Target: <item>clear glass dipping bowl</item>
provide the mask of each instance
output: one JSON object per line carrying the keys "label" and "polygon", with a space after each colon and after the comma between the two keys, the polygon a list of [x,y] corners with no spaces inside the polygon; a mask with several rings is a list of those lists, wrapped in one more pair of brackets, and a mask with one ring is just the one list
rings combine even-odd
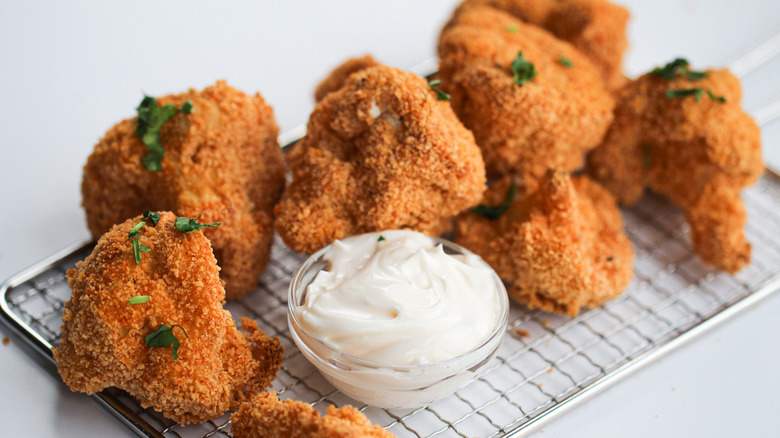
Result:
{"label": "clear glass dipping bowl", "polygon": [[[320,270],[328,269],[330,263],[322,257],[331,247],[327,246],[310,256],[293,276],[289,289],[288,304],[288,322],[294,342],[306,358],[315,365],[326,379],[344,394],[372,406],[390,409],[412,409],[427,405],[453,393],[474,379],[480,370],[494,358],[505,334],[509,308],[507,293],[501,280],[494,272],[495,289],[499,295],[500,315],[489,337],[470,351],[455,358],[421,365],[407,365],[401,366],[370,361],[347,354],[309,335],[297,319],[295,309],[303,305],[307,288]],[[463,247],[443,239],[431,238],[436,244],[441,243],[446,254],[473,254]]]}

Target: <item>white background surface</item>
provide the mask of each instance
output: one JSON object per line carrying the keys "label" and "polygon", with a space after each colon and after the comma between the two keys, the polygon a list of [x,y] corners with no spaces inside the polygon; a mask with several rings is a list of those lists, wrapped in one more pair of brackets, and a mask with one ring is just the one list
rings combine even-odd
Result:
{"label": "white background surface", "polygon": [[[0,8],[0,281],[69,244],[87,237],[79,191],[81,169],[98,138],[113,124],[132,115],[143,94],[159,95],[207,86],[222,78],[245,92],[259,91],[274,108],[282,132],[305,121],[313,105],[311,96],[315,83],[344,58],[369,52],[387,64],[407,69],[434,55],[436,35],[456,2],[451,0],[374,2],[357,1],[233,2],[228,5],[211,2],[47,2],[3,1]],[[627,379],[535,433],[535,437],[670,436],[773,436],[780,427],[776,398],[780,390],[780,293]],[[772,31],[780,31],[780,3],[775,1],[637,1],[620,1],[632,10],[630,37],[632,45],[624,66],[629,74],[637,74],[682,54],[698,67],[720,66]],[[13,338],[10,346],[0,346],[0,436],[129,436],[129,431],[88,397],[70,392],[51,368],[3,327],[0,335]],[[745,78],[745,107],[752,113],[780,98],[780,58]],[[766,159],[780,168],[780,122],[763,131]]]}

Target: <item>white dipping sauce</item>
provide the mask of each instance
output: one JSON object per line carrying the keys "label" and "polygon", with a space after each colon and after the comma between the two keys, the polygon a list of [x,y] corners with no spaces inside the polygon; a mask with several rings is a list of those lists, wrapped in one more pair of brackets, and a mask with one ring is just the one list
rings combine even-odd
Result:
{"label": "white dipping sauce", "polygon": [[[503,316],[501,299],[505,300],[491,268],[476,255],[450,255],[445,253],[442,246],[423,234],[411,231],[394,230],[355,236],[334,242],[323,258],[331,263],[329,271],[320,271],[308,287],[303,305],[295,309],[296,317],[307,333],[336,349],[362,359],[395,366],[426,364],[455,358],[478,347],[489,338]],[[386,239],[378,242],[380,235]]]}

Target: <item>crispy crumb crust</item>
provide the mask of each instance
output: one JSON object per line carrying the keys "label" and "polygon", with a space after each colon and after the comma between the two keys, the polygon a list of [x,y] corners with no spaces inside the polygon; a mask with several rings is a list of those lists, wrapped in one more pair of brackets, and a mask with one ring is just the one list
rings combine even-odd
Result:
{"label": "crispy crumb crust", "polygon": [[[709,78],[693,81],[681,77],[670,82],[653,74],[647,74],[630,83],[619,92],[615,119],[602,144],[588,156],[589,173],[616,196],[619,202],[630,205],[638,201],[647,188],[663,195],[683,211],[689,225],[694,249],[703,260],[722,270],[734,273],[750,262],[751,245],[744,238],[746,215],[740,195],[741,188],[754,184],[763,171],[759,128],[753,119],[740,109],[741,91],[738,79],[726,70],[708,70]],[[714,95],[726,97],[726,103],[713,102],[705,93],[698,102],[693,96],[670,99],[664,95],[668,89],[688,89],[698,87],[711,90]]]}
{"label": "crispy crumb crust", "polygon": [[[254,321],[243,319],[242,324],[248,335],[238,330],[229,312],[223,309],[224,291],[209,241],[200,231],[184,234],[174,228],[175,214],[164,212],[155,228],[150,224],[140,229],[140,243],[150,247],[151,251],[143,252],[140,264],[136,266],[128,233],[142,218],[138,216],[114,227],[100,239],[92,253],[66,274],[73,293],[65,307],[60,345],[53,353],[60,375],[71,390],[91,394],[112,386],[127,391],[145,408],[151,407],[181,425],[215,418],[271,385],[282,362],[283,349],[277,338],[271,339],[258,329]],[[149,348],[143,338],[163,324],[183,326],[188,338],[176,327],[173,332],[181,342],[178,361],[173,359],[171,348]],[[129,297],[149,294],[149,302],[130,306]]]}
{"label": "crispy crumb crust", "polygon": [[314,96],[317,102],[321,101],[326,95],[341,88],[351,74],[364,69],[381,65],[369,55],[365,55],[361,57],[349,59],[337,67],[316,87]]}
{"label": "crispy crumb crust", "polygon": [[485,172],[481,155],[472,135],[458,120],[447,102],[438,100],[426,81],[416,75],[385,66],[375,66],[352,73],[339,90],[328,94],[313,110],[307,128],[307,134],[287,156],[293,179],[276,208],[276,228],[286,244],[295,251],[311,253],[338,239],[361,233],[389,229],[410,229],[433,235],[449,230],[451,218],[462,210],[478,203],[485,188]]}
{"label": "crispy crumb crust", "polygon": [[453,23],[458,15],[471,8],[488,6],[505,12],[524,22],[544,28],[558,38],[570,43],[587,56],[598,70],[608,89],[618,90],[627,81],[622,72],[622,62],[623,54],[628,46],[626,34],[627,25],[630,15],[627,9],[604,0],[464,0],[453,13],[453,18],[445,26],[444,30],[448,29]]}
{"label": "crispy crumb crust", "polygon": [[327,407],[327,415],[323,416],[309,404],[293,400],[280,401],[275,392],[267,392],[256,395],[249,403],[244,403],[237,412],[231,416],[231,433],[236,438],[392,438],[396,436],[381,427],[372,424],[359,410],[349,405],[337,409],[333,405]]}
{"label": "crispy crumb crust", "polygon": [[[472,130],[485,159],[488,175],[495,178],[510,174],[518,175],[531,190],[549,168],[573,172],[583,166],[585,153],[599,144],[612,120],[613,100],[590,61],[570,44],[559,40],[542,29],[520,21],[508,14],[495,9],[474,7],[462,12],[442,35],[439,49],[441,86],[451,94],[453,108],[466,127]],[[533,63],[538,76],[521,86],[515,84],[511,64],[521,50],[525,59]],[[560,62],[561,56],[569,59],[574,65],[569,69]],[[509,27],[517,27],[517,32],[508,32]]]}
{"label": "crispy crumb crust", "polygon": [[161,172],[149,172],[141,162],[149,150],[136,135],[137,118],[127,119],[112,127],[95,147],[84,168],[82,195],[88,226],[95,240],[116,224],[147,210],[170,210],[180,216],[201,217],[201,222],[221,222],[221,227],[208,229],[204,232],[211,242],[220,265],[228,299],[238,298],[256,287],[259,274],[267,266],[273,235],[273,207],[278,200],[284,187],[284,160],[277,141],[278,131],[272,111],[259,94],[251,97],[220,82],[199,92],[194,90],[157,99],[160,105],[171,104],[179,106],[188,100],[193,101],[193,115],[178,114],[164,125],[160,138],[165,150]]}
{"label": "crispy crumb crust", "polygon": [[[608,192],[586,177],[571,178],[568,174],[550,170],[541,182],[537,191],[517,198],[506,213],[494,222],[470,212],[459,216],[456,225],[456,242],[480,255],[509,285],[509,295],[530,307],[575,317],[582,307],[596,307],[616,297],[626,289],[633,275],[632,267],[634,254],[629,240],[622,230],[622,218],[613,198]],[[509,185],[509,179],[504,179],[489,188],[484,202],[489,205],[499,205]]]}

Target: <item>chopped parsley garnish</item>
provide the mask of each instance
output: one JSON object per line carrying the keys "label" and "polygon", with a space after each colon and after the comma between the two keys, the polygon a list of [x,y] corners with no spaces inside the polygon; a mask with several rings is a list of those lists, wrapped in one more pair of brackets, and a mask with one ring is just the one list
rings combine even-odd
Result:
{"label": "chopped parsley garnish", "polygon": [[667,99],[682,98],[693,95],[696,102],[700,101],[701,97],[706,93],[711,100],[718,103],[725,103],[726,101],[725,97],[721,96],[716,96],[710,89],[697,88],[685,89],[667,89],[665,95]]}
{"label": "chopped parsley garnish", "polygon": [[132,238],[140,236],[140,232],[139,231],[142,227],[146,225],[146,222],[140,221],[137,225],[132,228],[129,234],[129,237]]}
{"label": "chopped parsley garnish", "polygon": [[471,212],[479,215],[491,220],[496,220],[509,209],[516,195],[516,187],[514,181],[512,181],[510,186],[507,191],[504,199],[501,205],[497,206],[488,206],[481,204],[471,209]]}
{"label": "chopped parsley garnish", "polygon": [[175,228],[181,232],[186,234],[192,232],[201,230],[208,227],[216,227],[220,225],[220,222],[211,223],[207,224],[202,224],[197,222],[200,217],[193,219],[189,219],[185,217],[177,217],[174,223]]}
{"label": "chopped parsley garnish", "polygon": [[530,62],[523,57],[522,51],[521,50],[511,64],[511,69],[514,75],[514,83],[521,86],[527,82],[532,80],[537,76],[537,72],[534,69],[534,64]]}
{"label": "chopped parsley garnish", "polygon": [[437,100],[442,101],[450,101],[450,95],[441,90],[439,87],[441,85],[441,81],[439,80],[435,80],[428,83],[432,91],[434,91],[437,95]]}
{"label": "chopped parsley garnish", "polygon": [[726,103],[726,100],[724,96],[715,96],[710,89],[705,90],[705,91],[711,100],[718,103]]}
{"label": "chopped parsley garnish", "polygon": [[560,56],[558,60],[560,64],[567,68],[570,68],[574,65],[572,61],[565,57],[561,56]]}
{"label": "chopped parsley garnish", "polygon": [[380,235],[377,240],[377,242],[381,242],[386,240],[386,238],[382,235]]}
{"label": "chopped parsley garnish", "polygon": [[517,33],[519,29],[517,25],[510,25],[506,27],[506,31],[510,33]]}
{"label": "chopped parsley garnish", "polygon": [[160,141],[160,133],[164,124],[179,112],[187,114],[191,114],[193,105],[191,101],[187,101],[180,108],[170,104],[159,106],[155,97],[145,96],[137,109],[138,116],[136,134],[148,148],[149,152],[142,160],[148,171],[158,172],[162,170],[161,161],[165,153],[165,151]]}
{"label": "chopped parsley garnish", "polygon": [[130,305],[144,304],[148,302],[151,296],[147,295],[140,295],[138,296],[134,296],[129,298],[128,303]]}
{"label": "chopped parsley garnish", "polygon": [[189,337],[183,327],[179,325],[170,326],[163,324],[153,332],[145,336],[145,342],[148,347],[153,348],[157,347],[162,348],[172,347],[172,356],[175,361],[179,359],[178,353],[177,353],[180,346],[180,342],[173,333],[173,328],[179,327],[187,338]]}
{"label": "chopped parsley garnish", "polygon": [[145,211],[143,213],[143,217],[151,223],[153,227],[157,227],[156,226],[159,221],[161,217],[161,214],[157,212]]}
{"label": "chopped parsley garnish", "polygon": [[685,58],[677,58],[663,67],[657,67],[650,72],[664,79],[673,80],[679,77],[685,77],[691,80],[700,80],[708,77],[708,72],[690,70],[690,64]]}
{"label": "chopped parsley garnish", "polygon": [[135,226],[131,229],[128,235],[128,239],[131,241],[133,252],[135,264],[139,265],[141,261],[141,252],[147,252],[151,251],[151,248],[147,246],[140,243],[139,239],[141,235],[139,230],[146,225],[146,222],[142,221]]}

